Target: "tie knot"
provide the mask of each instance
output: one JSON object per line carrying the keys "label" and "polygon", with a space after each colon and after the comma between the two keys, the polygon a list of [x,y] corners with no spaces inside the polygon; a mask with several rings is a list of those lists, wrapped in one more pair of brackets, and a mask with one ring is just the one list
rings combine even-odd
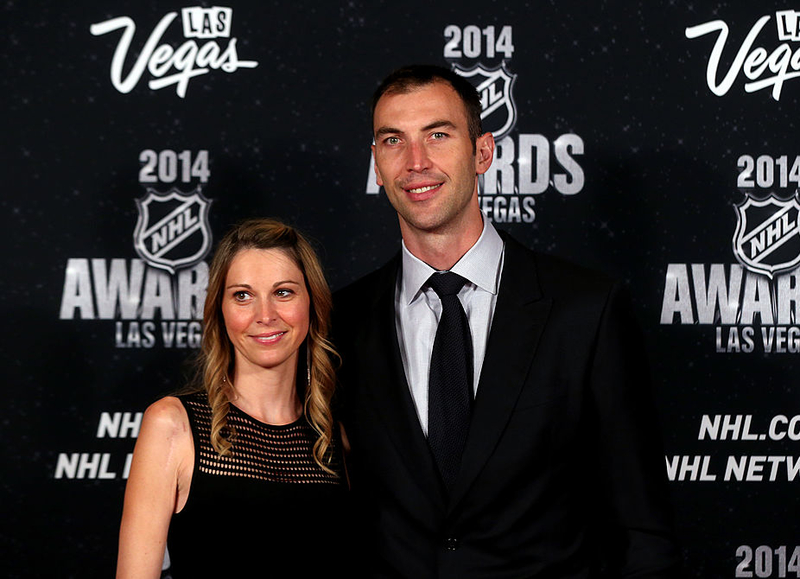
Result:
{"label": "tie knot", "polygon": [[437,273],[430,276],[426,284],[436,292],[440,299],[445,296],[456,295],[467,281],[466,279],[457,274],[450,272]]}

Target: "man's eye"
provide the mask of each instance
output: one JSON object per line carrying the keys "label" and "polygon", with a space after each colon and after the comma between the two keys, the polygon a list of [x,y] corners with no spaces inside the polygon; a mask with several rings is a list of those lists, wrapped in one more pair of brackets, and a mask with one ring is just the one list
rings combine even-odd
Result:
{"label": "man's eye", "polygon": [[389,137],[384,141],[388,144],[391,145],[395,145],[399,143],[400,142],[398,137]]}
{"label": "man's eye", "polygon": [[432,134],[432,138],[435,139],[441,139],[446,137],[447,135],[446,133],[442,132],[436,132]]}

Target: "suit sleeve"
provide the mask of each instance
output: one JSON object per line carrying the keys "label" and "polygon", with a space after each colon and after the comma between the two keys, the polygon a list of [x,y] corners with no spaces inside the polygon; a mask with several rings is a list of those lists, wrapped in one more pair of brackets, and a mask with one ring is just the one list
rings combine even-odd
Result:
{"label": "suit sleeve", "polygon": [[615,286],[609,294],[598,328],[594,358],[592,362],[590,385],[596,420],[601,501],[600,509],[606,522],[602,533],[608,577],[641,578],[675,578],[680,576],[680,558],[674,539],[664,457],[651,390],[642,333],[636,323],[627,296]]}

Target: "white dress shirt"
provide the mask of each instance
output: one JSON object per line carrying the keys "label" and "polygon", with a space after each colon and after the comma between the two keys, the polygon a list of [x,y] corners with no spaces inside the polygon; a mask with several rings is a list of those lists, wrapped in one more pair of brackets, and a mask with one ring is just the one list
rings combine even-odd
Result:
{"label": "white dress shirt", "polygon": [[[406,377],[423,432],[427,437],[428,427],[428,388],[431,353],[441,311],[441,302],[434,290],[424,284],[436,270],[412,254],[403,242],[402,247],[402,273],[398,278],[395,294],[395,317],[399,346]],[[449,271],[458,274],[467,280],[458,295],[469,322],[473,351],[473,393],[476,394],[497,298],[503,262],[504,243],[488,219],[484,216],[484,228],[478,240]]]}

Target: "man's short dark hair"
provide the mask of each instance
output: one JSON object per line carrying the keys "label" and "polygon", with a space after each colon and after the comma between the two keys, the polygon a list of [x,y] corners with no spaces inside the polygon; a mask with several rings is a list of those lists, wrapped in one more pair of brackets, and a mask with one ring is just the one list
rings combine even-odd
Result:
{"label": "man's short dark hair", "polygon": [[371,103],[371,113],[373,117],[375,109],[380,98],[386,94],[401,94],[410,92],[418,88],[429,85],[435,82],[443,82],[449,84],[459,96],[464,105],[468,123],[469,136],[474,144],[483,133],[481,121],[482,107],[478,93],[471,83],[450,69],[434,65],[409,65],[397,69],[388,75],[380,84],[373,95]]}

